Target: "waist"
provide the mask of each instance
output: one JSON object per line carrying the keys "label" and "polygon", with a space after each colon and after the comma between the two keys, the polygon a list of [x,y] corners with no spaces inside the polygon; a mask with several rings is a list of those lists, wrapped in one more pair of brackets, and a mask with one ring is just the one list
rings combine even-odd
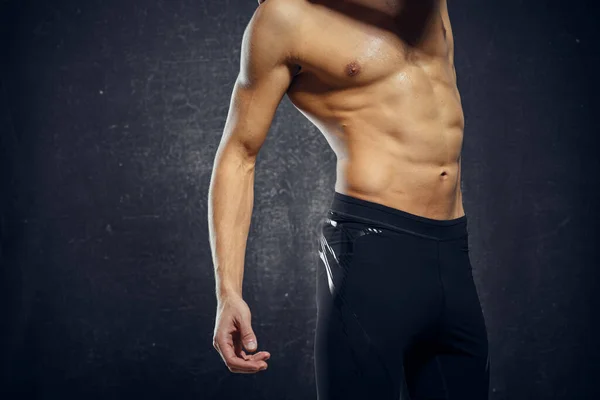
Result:
{"label": "waist", "polygon": [[330,213],[336,214],[343,219],[367,223],[384,228],[412,234],[437,240],[448,240],[468,236],[466,214],[458,218],[441,220],[424,217],[378,203],[343,194],[336,191],[330,206]]}
{"label": "waist", "polygon": [[443,165],[423,163],[413,163],[402,160],[389,160],[379,155],[372,154],[367,157],[354,157],[337,160],[336,191],[347,195],[364,194],[361,198],[375,202],[384,203],[391,207],[435,219],[448,219],[464,214],[462,207],[462,194],[460,188],[460,164],[456,162]]}

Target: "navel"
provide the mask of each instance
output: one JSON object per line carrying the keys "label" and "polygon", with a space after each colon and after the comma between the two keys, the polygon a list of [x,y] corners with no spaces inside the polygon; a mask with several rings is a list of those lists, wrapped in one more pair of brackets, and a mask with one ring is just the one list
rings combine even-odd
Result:
{"label": "navel", "polygon": [[352,62],[346,65],[346,71],[347,75],[352,76],[356,76],[360,71],[360,65],[355,61]]}

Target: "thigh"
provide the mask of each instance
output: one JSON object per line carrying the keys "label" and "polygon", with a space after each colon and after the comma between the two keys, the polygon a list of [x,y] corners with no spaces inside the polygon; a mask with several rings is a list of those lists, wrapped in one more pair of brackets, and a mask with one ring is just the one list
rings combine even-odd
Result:
{"label": "thigh", "polygon": [[485,356],[473,356],[468,354],[439,352],[435,351],[426,351],[420,354],[412,352],[405,363],[407,372],[407,385],[411,400],[487,400],[489,383],[489,365]]}
{"label": "thigh", "polygon": [[442,351],[439,357],[439,366],[445,377],[449,400],[462,399],[484,400],[488,399],[489,376],[489,360],[487,331],[484,317],[477,289],[473,277],[473,271],[469,255],[468,236],[456,240],[440,243],[440,253],[442,269],[442,275],[445,287],[446,299],[442,332],[439,345]]}
{"label": "thigh", "polygon": [[315,342],[315,368],[319,400],[342,399],[408,399],[405,389],[403,355],[408,342],[415,334],[431,324],[431,319],[439,314],[441,299],[437,269],[437,244],[410,234],[400,234],[364,224],[344,222],[324,226],[319,249],[319,262],[317,272],[317,302],[318,312]]}
{"label": "thigh", "polygon": [[411,390],[415,399],[488,400],[489,376],[490,372],[487,333],[485,322],[476,287],[473,278],[468,249],[468,237],[439,243],[440,265],[440,276],[444,290],[444,305],[437,334],[430,343],[426,351],[415,352],[413,359]]}
{"label": "thigh", "polygon": [[[326,294],[320,299],[315,336],[314,361],[318,400],[341,400],[366,399],[373,398],[383,400],[397,400],[400,381],[392,378],[379,349],[375,347],[369,335],[347,303],[340,299],[335,300],[329,299]],[[325,276],[321,275],[320,289],[327,285]]]}
{"label": "thigh", "polygon": [[[397,400],[400,383],[392,374],[379,347],[375,345],[372,335],[378,328],[369,324],[364,318],[359,318],[352,304],[356,304],[358,293],[347,284],[356,278],[354,272],[358,268],[365,268],[355,261],[360,251],[364,256],[365,248],[357,249],[358,242],[364,240],[367,234],[377,233],[341,225],[325,225],[319,248],[319,261],[317,269],[317,321],[314,352],[315,374],[318,400],[346,400],[376,398],[382,400]],[[376,308],[371,295],[361,300],[361,305]]]}

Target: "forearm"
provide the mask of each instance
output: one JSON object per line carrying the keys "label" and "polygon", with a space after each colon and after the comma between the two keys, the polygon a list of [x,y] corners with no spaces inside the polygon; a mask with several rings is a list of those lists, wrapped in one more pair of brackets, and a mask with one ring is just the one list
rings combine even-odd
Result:
{"label": "forearm", "polygon": [[242,295],[242,286],[244,267],[245,253],[253,206],[254,194],[254,163],[252,159],[241,156],[238,152],[222,149],[218,150],[210,183],[208,209],[209,234],[212,257],[215,273],[217,299],[220,301],[229,295]]}

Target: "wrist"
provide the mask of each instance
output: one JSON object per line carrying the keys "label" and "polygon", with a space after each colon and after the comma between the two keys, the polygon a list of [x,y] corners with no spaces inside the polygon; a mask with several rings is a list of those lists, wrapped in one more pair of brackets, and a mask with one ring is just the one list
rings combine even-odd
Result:
{"label": "wrist", "polygon": [[217,286],[216,291],[216,295],[218,302],[224,301],[230,298],[242,298],[242,292],[241,288],[236,285],[228,284],[221,284]]}

